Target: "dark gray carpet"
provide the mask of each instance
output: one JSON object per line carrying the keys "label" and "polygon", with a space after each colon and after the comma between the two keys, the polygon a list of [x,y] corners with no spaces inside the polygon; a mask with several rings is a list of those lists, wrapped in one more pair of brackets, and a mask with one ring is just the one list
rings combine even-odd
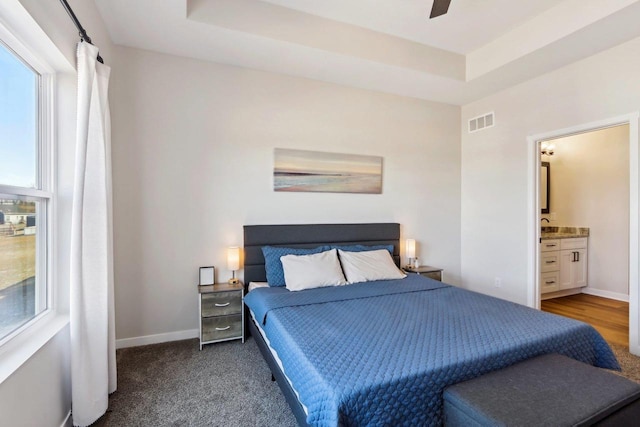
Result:
{"label": "dark gray carpet", "polygon": [[249,338],[243,345],[239,340],[207,345],[200,352],[197,339],[123,349],[117,350],[118,380],[118,390],[110,396],[109,412],[96,422],[95,426],[297,426],[296,421],[276,382],[272,382],[270,371],[253,339]]}
{"label": "dark gray carpet", "polygon": [[[277,384],[271,381],[271,374],[253,339],[249,338],[243,345],[239,340],[209,345],[198,351],[198,339],[181,341],[117,350],[118,376],[118,390],[110,398],[110,410],[93,426],[286,426],[296,426],[296,421]],[[623,369],[621,375],[640,383],[640,358],[630,354],[626,348],[619,346],[612,346]]]}

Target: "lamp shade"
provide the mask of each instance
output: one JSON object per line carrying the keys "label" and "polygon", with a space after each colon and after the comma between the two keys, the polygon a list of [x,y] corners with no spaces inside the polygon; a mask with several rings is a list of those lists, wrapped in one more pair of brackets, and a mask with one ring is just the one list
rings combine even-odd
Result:
{"label": "lamp shade", "polygon": [[415,258],[416,256],[416,243],[414,239],[407,239],[406,242],[406,257],[409,258]]}
{"label": "lamp shade", "polygon": [[227,264],[228,270],[235,271],[239,269],[240,257],[240,252],[239,247],[229,247],[227,251]]}

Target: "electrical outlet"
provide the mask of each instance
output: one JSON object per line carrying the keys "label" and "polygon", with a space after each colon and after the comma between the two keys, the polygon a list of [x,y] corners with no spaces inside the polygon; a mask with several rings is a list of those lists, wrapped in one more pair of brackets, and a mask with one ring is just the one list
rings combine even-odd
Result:
{"label": "electrical outlet", "polygon": [[496,277],[494,283],[494,287],[499,288],[503,287],[502,286],[502,281],[500,277]]}

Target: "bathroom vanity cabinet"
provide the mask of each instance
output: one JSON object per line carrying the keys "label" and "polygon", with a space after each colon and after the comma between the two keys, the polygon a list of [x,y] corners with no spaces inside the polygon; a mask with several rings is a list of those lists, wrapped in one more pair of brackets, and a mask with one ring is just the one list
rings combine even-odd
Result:
{"label": "bathroom vanity cabinet", "polygon": [[559,238],[542,240],[541,245],[540,260],[541,264],[540,287],[541,294],[546,294],[554,292],[578,288],[587,286],[587,276],[588,266],[587,262],[588,248],[588,237],[568,238]]}
{"label": "bathroom vanity cabinet", "polygon": [[569,238],[565,239],[560,239],[560,276],[559,289],[562,290],[583,287],[587,286],[587,238]]}

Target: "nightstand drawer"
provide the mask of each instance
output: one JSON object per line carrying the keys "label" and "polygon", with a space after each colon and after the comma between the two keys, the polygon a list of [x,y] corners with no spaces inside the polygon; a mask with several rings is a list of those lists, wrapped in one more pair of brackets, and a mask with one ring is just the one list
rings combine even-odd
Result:
{"label": "nightstand drawer", "polygon": [[237,337],[241,337],[243,333],[242,318],[241,314],[234,315],[204,318],[202,320],[202,341],[204,342],[220,340]]}
{"label": "nightstand drawer", "polygon": [[217,292],[205,294],[202,294],[202,309],[201,316],[206,317],[221,316],[241,313],[242,309],[242,291],[231,291],[229,292]]}
{"label": "nightstand drawer", "polygon": [[418,273],[421,275],[425,277],[429,277],[430,278],[438,281],[442,281],[442,271],[432,271],[434,272]]}
{"label": "nightstand drawer", "polygon": [[426,265],[425,266],[415,267],[404,267],[404,271],[407,273],[412,273],[416,274],[433,279],[433,280],[442,281],[442,273],[443,269]]}

